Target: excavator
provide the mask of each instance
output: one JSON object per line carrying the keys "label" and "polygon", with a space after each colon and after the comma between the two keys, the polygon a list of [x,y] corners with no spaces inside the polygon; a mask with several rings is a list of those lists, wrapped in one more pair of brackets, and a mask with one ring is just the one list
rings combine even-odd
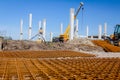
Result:
{"label": "excavator", "polygon": [[120,46],[120,24],[117,24],[115,27],[114,32],[115,33],[109,36],[111,37],[106,37],[105,39],[107,42],[112,44],[116,46]]}
{"label": "excavator", "polygon": [[[70,25],[68,25],[64,33],[65,34],[62,34],[58,37],[54,37],[53,40],[53,42],[65,42],[69,40],[69,35],[70,29]],[[80,5],[75,15],[74,16],[74,20],[75,20],[77,16],[80,11],[80,10],[83,6],[84,5],[83,2],[80,2]]]}

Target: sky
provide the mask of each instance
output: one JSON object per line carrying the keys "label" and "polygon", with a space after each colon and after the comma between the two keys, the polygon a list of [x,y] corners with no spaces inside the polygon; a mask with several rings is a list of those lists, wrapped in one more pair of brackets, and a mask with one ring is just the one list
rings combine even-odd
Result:
{"label": "sky", "polygon": [[50,32],[53,32],[53,36],[59,36],[60,32],[60,24],[63,23],[63,30],[64,32],[66,28],[70,21],[70,8],[74,8],[76,12],[80,4],[80,2],[83,2],[84,4],[84,10],[79,12],[77,18],[79,21],[79,35],[81,35],[85,36],[86,34],[86,27],[88,24],[89,28],[89,35],[98,35],[98,25],[102,25],[102,30],[104,26],[105,21],[107,24],[107,34],[109,35],[113,33],[114,31],[114,27],[116,24],[120,24],[120,0],[0,0],[0,35],[3,35],[10,36],[14,39],[18,40],[20,35],[20,21],[22,18],[23,22],[23,39],[28,39],[28,33],[29,19],[29,15],[31,12],[33,17],[32,26],[32,36],[33,36],[38,33],[38,22],[44,20],[42,19],[46,19],[47,23],[46,28],[46,36],[48,40],[49,38]]}

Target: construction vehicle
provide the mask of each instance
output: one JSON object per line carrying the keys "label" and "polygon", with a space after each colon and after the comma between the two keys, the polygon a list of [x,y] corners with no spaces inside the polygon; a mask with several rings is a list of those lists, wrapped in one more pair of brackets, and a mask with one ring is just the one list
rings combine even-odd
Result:
{"label": "construction vehicle", "polygon": [[41,42],[45,42],[45,40],[43,36],[43,31],[42,27],[41,27],[38,33],[31,38],[31,40],[37,37],[39,38],[36,40],[36,42],[41,43]]}
{"label": "construction vehicle", "polygon": [[105,40],[110,43],[116,46],[120,46],[120,24],[117,24],[115,27],[114,34],[110,35],[110,37],[106,37]]}
{"label": "construction vehicle", "polygon": [[[65,42],[69,40],[70,27],[70,25],[68,25],[64,33],[65,34],[62,34],[58,37],[54,37],[53,40],[53,42]],[[75,20],[77,16],[80,11],[81,7],[83,10],[82,5],[83,7],[83,2],[81,2],[79,7],[75,15],[74,16],[74,20]]]}

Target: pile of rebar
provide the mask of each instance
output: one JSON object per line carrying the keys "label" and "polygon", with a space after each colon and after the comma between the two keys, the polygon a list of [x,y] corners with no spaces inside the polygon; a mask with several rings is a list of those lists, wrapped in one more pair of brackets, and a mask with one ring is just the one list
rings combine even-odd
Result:
{"label": "pile of rebar", "polygon": [[100,46],[107,52],[120,52],[120,47],[115,46],[106,42],[107,41],[99,40],[93,40],[93,44],[94,43],[99,46]]}

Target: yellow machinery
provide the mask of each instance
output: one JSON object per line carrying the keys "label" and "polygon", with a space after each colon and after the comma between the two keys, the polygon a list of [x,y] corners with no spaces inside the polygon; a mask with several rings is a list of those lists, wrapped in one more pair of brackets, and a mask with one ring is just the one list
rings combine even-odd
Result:
{"label": "yellow machinery", "polygon": [[110,35],[110,38],[109,36],[105,37],[105,40],[110,43],[116,46],[120,46],[120,24],[117,24],[115,27],[114,34]]}
{"label": "yellow machinery", "polygon": [[[65,31],[63,35],[62,33],[59,37],[54,37],[53,40],[53,42],[65,42],[69,40],[70,27],[70,26],[69,24]],[[83,5],[83,2],[81,2],[79,7],[74,17],[74,21],[75,20],[79,12]]]}
{"label": "yellow machinery", "polygon": [[70,29],[70,25],[67,26],[69,27],[67,27],[65,32],[63,33],[65,34],[61,34],[59,38],[59,41],[62,42],[67,42],[65,41],[69,40],[69,35]]}

